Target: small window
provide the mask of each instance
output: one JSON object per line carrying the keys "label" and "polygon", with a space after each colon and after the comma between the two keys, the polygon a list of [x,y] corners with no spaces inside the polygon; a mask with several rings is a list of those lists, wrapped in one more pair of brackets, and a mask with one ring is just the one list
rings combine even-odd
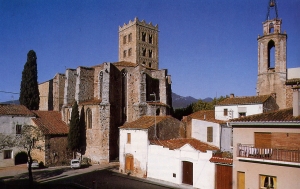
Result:
{"label": "small window", "polygon": [[149,50],[149,57],[152,58],[152,50]]}
{"label": "small window", "polygon": [[146,41],[146,33],[144,32],[142,32],[142,41],[146,42],[144,41]]}
{"label": "small window", "polygon": [[262,175],[260,175],[260,189],[277,189],[276,182],[277,182],[276,177],[272,176]]}
{"label": "small window", "polygon": [[239,112],[239,117],[245,117],[246,115],[246,113],[244,112]]}
{"label": "small window", "polygon": [[132,51],[131,47],[128,51],[128,56],[131,56],[132,55]]}
{"label": "small window", "polygon": [[125,49],[123,52],[123,56],[125,59],[127,51]]}
{"label": "small window", "polygon": [[16,134],[21,134],[22,129],[22,125],[16,125]]}
{"label": "small window", "polygon": [[228,109],[224,109],[224,116],[227,116],[228,114]]}
{"label": "small window", "polygon": [[142,56],[146,56],[146,49],[144,47],[142,50]]}
{"label": "small window", "polygon": [[132,34],[131,32],[128,36],[128,42],[131,42],[132,40]]}
{"label": "small window", "polygon": [[92,127],[92,113],[91,109],[88,108],[86,112],[86,124],[88,129],[91,129]]}
{"label": "small window", "polygon": [[152,35],[149,35],[149,43],[153,44],[152,43]]}
{"label": "small window", "polygon": [[149,65],[150,69],[152,65],[150,62]]}
{"label": "small window", "polygon": [[127,144],[131,144],[131,133],[127,133]]}
{"label": "small window", "polygon": [[12,150],[4,150],[3,153],[4,151],[3,155],[4,155],[3,159],[11,159],[12,157]]}
{"label": "small window", "polygon": [[213,127],[207,127],[207,142],[213,142]]}
{"label": "small window", "polygon": [[126,40],[127,36],[124,36],[123,39],[123,44],[126,44]]}

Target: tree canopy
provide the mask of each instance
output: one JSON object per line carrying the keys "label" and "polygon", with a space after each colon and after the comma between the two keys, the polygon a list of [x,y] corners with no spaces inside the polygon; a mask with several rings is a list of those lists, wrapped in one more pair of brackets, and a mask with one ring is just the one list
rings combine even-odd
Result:
{"label": "tree canopy", "polygon": [[36,60],[37,58],[36,53],[32,50],[30,50],[27,55],[27,62],[25,63],[24,68],[22,74],[22,78],[20,90],[20,96],[19,98],[20,104],[26,106],[28,109],[33,110],[38,110],[39,108],[39,104],[40,100],[39,93],[38,84],[37,77],[38,79],[37,72],[37,64]]}
{"label": "tree canopy", "polygon": [[75,101],[72,107],[71,118],[69,126],[68,141],[68,147],[71,151],[75,152],[79,152],[80,150],[80,129],[79,124],[80,126],[80,121],[78,107],[77,101]]}

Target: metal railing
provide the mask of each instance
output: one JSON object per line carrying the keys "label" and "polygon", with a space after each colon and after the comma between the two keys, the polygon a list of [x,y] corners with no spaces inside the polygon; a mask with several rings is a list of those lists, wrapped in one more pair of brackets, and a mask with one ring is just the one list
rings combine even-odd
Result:
{"label": "metal railing", "polygon": [[295,162],[299,163],[300,161],[300,149],[289,149],[281,147],[279,148],[258,148],[253,145],[247,144],[239,144],[237,150],[237,157],[242,157],[260,159],[265,159],[279,161],[291,162]]}

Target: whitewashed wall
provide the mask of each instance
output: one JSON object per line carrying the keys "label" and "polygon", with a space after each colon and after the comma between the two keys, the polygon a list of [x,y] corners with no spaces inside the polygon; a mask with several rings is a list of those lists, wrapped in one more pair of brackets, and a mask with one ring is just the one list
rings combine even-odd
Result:
{"label": "whitewashed wall", "polygon": [[[0,116],[0,133],[7,135],[10,135],[15,136],[16,134],[16,125],[32,125],[32,121],[31,118],[33,117],[22,117],[9,115],[2,116],[4,115]],[[14,158],[17,153],[21,151],[21,149],[17,148],[7,148],[3,150],[12,150],[11,159],[4,159],[4,154],[2,149],[0,152],[0,167],[14,166]]]}
{"label": "whitewashed wall", "polygon": [[[217,123],[210,122],[201,120],[193,119],[192,120],[192,132],[191,136],[196,139],[210,144],[216,146],[220,148],[220,125]],[[207,127],[213,127],[213,142],[207,142]]]}
{"label": "whitewashed wall", "polygon": [[[119,156],[120,166],[119,170],[124,173],[125,171],[125,160],[126,154],[130,154],[133,155],[134,159],[134,171],[132,175],[140,176],[141,177],[147,173],[148,143],[148,131],[146,130],[121,129],[120,129],[120,141]],[[127,133],[131,133],[131,143],[127,145]]]}
{"label": "whitewashed wall", "polygon": [[170,150],[161,146],[155,145],[149,145],[148,166],[148,177],[162,180],[170,182],[177,184],[182,184],[182,161],[188,161],[193,163],[193,187],[197,188],[206,189],[213,189],[215,180],[215,164],[208,161],[212,156],[212,152],[208,151],[206,154],[196,150],[188,144],[187,144],[179,149],[175,150]]}
{"label": "whitewashed wall", "polygon": [[[215,106],[215,119],[219,120],[223,120],[225,121],[230,119],[237,118],[239,117],[239,113],[238,109],[241,108],[245,108],[246,110],[246,116],[263,113],[263,104],[255,104],[253,105],[240,105],[222,106]],[[226,116],[224,116],[224,109],[227,109],[228,111],[228,115]]]}

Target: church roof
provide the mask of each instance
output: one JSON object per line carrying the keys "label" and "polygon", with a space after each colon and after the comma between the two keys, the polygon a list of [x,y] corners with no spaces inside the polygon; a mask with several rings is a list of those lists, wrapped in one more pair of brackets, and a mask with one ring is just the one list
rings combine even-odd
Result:
{"label": "church roof", "polygon": [[157,124],[162,121],[168,119],[176,119],[170,116],[143,116],[137,120],[134,121],[129,123],[126,123],[122,126],[118,128],[123,129],[146,129],[150,128],[150,127],[155,125],[155,123]]}
{"label": "church roof", "polygon": [[295,122],[300,123],[300,116],[294,117],[293,114],[293,108],[286,108],[288,109],[284,109],[272,112],[259,114],[248,116],[243,117],[234,119],[229,122],[268,122],[272,123],[276,122],[280,123],[285,122]]}
{"label": "church roof", "polygon": [[33,117],[36,115],[33,113],[27,108],[23,105],[9,104],[0,104],[0,115],[9,115],[20,116]]}
{"label": "church roof", "polygon": [[196,112],[195,112],[189,115],[188,118],[190,118],[200,120],[211,122],[218,123],[225,123],[224,121],[220,120],[216,120],[215,117],[215,111],[213,110],[201,110]]}
{"label": "church roof", "polygon": [[271,98],[271,95],[262,95],[258,96],[254,96],[238,97],[227,98],[217,104],[217,106],[228,105],[242,105],[257,104],[261,104],[265,102],[270,98]]}
{"label": "church roof", "polygon": [[299,85],[300,83],[300,78],[292,78],[294,79],[290,79],[286,80],[286,85]]}
{"label": "church roof", "polygon": [[57,111],[33,111],[37,116],[37,118],[32,118],[33,122],[38,126],[45,135],[50,134],[68,134],[69,128],[69,127],[62,119],[61,113]]}
{"label": "church roof", "polygon": [[134,67],[138,65],[136,64],[131,62],[121,61],[119,62],[118,62],[113,63],[113,65],[117,66],[130,67]]}
{"label": "church roof", "polygon": [[162,140],[152,140],[151,139],[150,144],[154,145],[158,145],[172,149],[170,150],[178,149],[187,144],[188,144],[198,151],[205,152],[208,150],[219,150],[219,148],[215,146],[209,144],[198,140],[193,138],[178,138],[180,139]]}

